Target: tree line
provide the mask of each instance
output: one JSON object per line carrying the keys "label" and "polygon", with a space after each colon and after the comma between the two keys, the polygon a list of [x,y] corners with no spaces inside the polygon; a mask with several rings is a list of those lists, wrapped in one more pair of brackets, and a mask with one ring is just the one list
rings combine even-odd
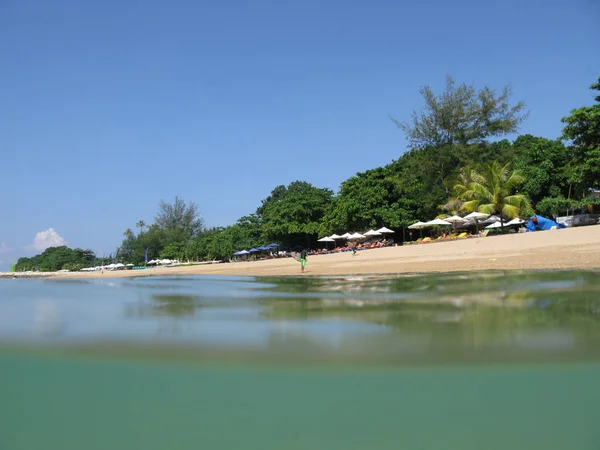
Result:
{"label": "tree line", "polygon": [[197,205],[177,197],[173,203],[161,201],[153,223],[138,222],[134,230],[126,229],[122,243],[111,258],[117,262],[140,264],[149,259],[164,258],[186,260],[227,260],[235,250],[247,249],[275,242],[290,246],[314,246],[318,238],[326,235],[386,226],[398,231],[419,220],[428,220],[441,215],[477,211],[500,215],[503,220],[538,213],[550,217],[600,204],[600,200],[591,195],[591,189],[600,188],[600,78],[590,88],[598,93],[593,105],[575,109],[562,119],[564,126],[562,135],[556,139],[522,134],[511,141],[503,137],[515,134],[528,113],[523,102],[510,103],[511,92],[508,86],[499,93],[486,86],[480,89],[464,83],[458,85],[451,77],[447,77],[445,91],[437,95],[427,86],[421,89],[425,106],[405,122],[392,119],[394,124],[405,133],[410,148],[397,159],[384,166],[358,173],[342,182],[338,192],[314,186],[306,181],[294,181],[274,188],[253,213],[226,227],[206,228]]}

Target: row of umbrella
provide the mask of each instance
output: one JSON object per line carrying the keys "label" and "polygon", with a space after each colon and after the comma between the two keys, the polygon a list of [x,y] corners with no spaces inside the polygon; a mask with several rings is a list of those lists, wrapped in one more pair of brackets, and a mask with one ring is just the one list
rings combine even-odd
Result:
{"label": "row of umbrella", "polygon": [[256,248],[252,248],[249,250],[242,250],[234,253],[233,255],[238,256],[257,253],[265,251],[272,251],[277,248],[282,247],[276,243],[272,243],[266,246],[261,246]]}
{"label": "row of umbrella", "polygon": [[[436,219],[426,222],[419,221],[409,226],[408,229],[420,229],[432,226],[448,226],[453,224],[466,222],[473,219],[477,225],[477,220],[486,219],[491,216],[488,214],[477,212],[473,212],[464,217],[462,217],[455,215],[447,218],[441,219],[436,218]],[[519,225],[525,222],[518,218],[514,219],[505,223],[504,226]],[[496,221],[485,228],[499,228],[503,226],[500,221]]]}
{"label": "row of umbrella", "polygon": [[357,233],[352,233],[348,232],[342,235],[335,234],[318,239],[318,242],[334,242],[337,240],[357,240],[364,239],[370,237],[375,237],[394,233],[394,231],[384,227],[377,230],[369,230],[363,234]]}

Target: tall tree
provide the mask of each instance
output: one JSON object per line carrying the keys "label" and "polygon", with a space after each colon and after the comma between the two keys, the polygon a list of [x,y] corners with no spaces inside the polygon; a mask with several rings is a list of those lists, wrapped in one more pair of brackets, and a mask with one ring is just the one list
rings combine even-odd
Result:
{"label": "tall tree", "polygon": [[568,196],[568,175],[565,169],[571,158],[571,151],[558,140],[554,140],[528,135],[522,135],[515,140],[513,145],[515,152],[514,168],[521,171],[524,178],[522,189],[534,205],[546,197]]}
{"label": "tall tree", "polygon": [[159,205],[159,210],[155,218],[155,224],[164,231],[167,241],[172,242],[188,241],[198,234],[203,229],[203,219],[200,217],[197,205],[193,201],[188,204],[180,197],[175,197],[174,203],[169,203],[162,200]]}
{"label": "tall tree", "polygon": [[511,162],[503,166],[495,161],[490,164],[485,172],[481,173],[473,171],[469,174],[471,181],[467,185],[457,184],[455,188],[458,198],[464,201],[462,209],[468,212],[477,211],[488,214],[499,214],[503,226],[505,216],[511,219],[517,217],[522,212],[528,212],[531,208],[530,203],[526,195],[513,193],[517,187],[523,184],[524,178],[519,170],[511,171]]}
{"label": "tall tree", "polygon": [[505,86],[499,95],[492,89],[486,86],[479,90],[475,86],[462,83],[457,86],[453,78],[447,74],[445,91],[437,96],[430,86],[424,86],[419,90],[425,102],[422,112],[413,112],[411,120],[402,122],[392,119],[405,134],[411,148],[437,147],[452,144],[468,145],[491,138],[513,133],[517,131],[520,124],[527,116],[524,102],[519,102],[512,106],[509,101],[511,94],[510,86]]}
{"label": "tall tree", "polygon": [[574,151],[571,164],[570,181],[576,183],[579,191],[577,196],[586,197],[590,188],[600,188],[600,183],[600,76],[597,82],[591,85],[591,89],[599,92],[595,98],[596,104],[572,110],[570,115],[563,118],[562,122],[566,124],[563,130],[562,138],[572,142]]}
{"label": "tall tree", "polygon": [[286,186],[278,186],[272,191],[270,196],[263,200],[261,205],[255,213],[260,217],[264,237],[269,240],[286,241],[291,244],[299,244],[310,245],[310,238],[316,236],[320,230],[321,220],[330,208],[333,194],[332,190],[325,188],[318,188],[309,183],[301,181],[295,181]]}

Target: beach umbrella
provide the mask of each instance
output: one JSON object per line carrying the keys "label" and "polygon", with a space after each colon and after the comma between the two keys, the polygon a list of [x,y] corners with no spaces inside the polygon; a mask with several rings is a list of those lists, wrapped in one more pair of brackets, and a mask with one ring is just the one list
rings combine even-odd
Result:
{"label": "beach umbrella", "polygon": [[367,231],[364,235],[365,236],[381,236],[381,233],[377,231],[370,229],[372,230]]}
{"label": "beach umbrella", "polygon": [[365,238],[365,236],[359,233],[354,233],[353,235],[352,233],[348,239],[352,240],[356,240]]}
{"label": "beach umbrella", "polygon": [[340,238],[347,239],[349,239],[352,235],[353,234],[348,232],[340,236]]}
{"label": "beach umbrella", "polygon": [[383,227],[375,231],[378,232],[382,234],[393,234],[394,232],[394,231],[389,229],[385,227]]}
{"label": "beach umbrella", "polygon": [[438,218],[434,219],[425,223],[426,226],[433,226],[437,225],[442,226],[447,226],[451,225],[451,223],[441,219],[436,219]]}
{"label": "beach umbrella", "polygon": [[516,225],[520,225],[524,223],[525,223],[525,221],[519,218],[515,218],[505,224],[505,226]]}
{"label": "beach umbrella", "polygon": [[485,227],[487,229],[503,228],[501,222],[495,222]]}
{"label": "beach umbrella", "polygon": [[407,227],[410,229],[421,229],[427,226],[428,225],[424,222],[419,221]]}
{"label": "beach umbrella", "polygon": [[456,229],[456,224],[458,223],[462,223],[467,222],[467,220],[457,215],[453,215],[453,216],[442,219],[453,224],[454,229]]}
{"label": "beach umbrella", "polygon": [[334,242],[335,240],[330,237],[324,237],[320,239],[318,239],[318,242]]}
{"label": "beach umbrella", "polygon": [[319,241],[317,242],[325,242],[326,250],[328,247],[328,243],[331,242],[335,242],[335,240],[327,236],[317,240]]}
{"label": "beach umbrella", "polygon": [[480,219],[484,219],[490,216],[487,214],[475,211],[471,213],[464,217],[464,219],[469,220],[473,219],[475,222],[476,228],[476,232],[479,233],[479,225],[478,220]]}
{"label": "beach umbrella", "polygon": [[465,222],[468,220],[464,218],[457,215],[453,215],[453,216],[442,219],[445,220],[446,222],[455,223]]}
{"label": "beach umbrella", "polygon": [[343,237],[338,235],[334,233],[330,237],[329,235],[330,238],[335,240],[338,239],[343,239]]}
{"label": "beach umbrella", "polygon": [[266,247],[270,249],[272,248],[276,248],[280,246],[279,245],[275,243],[272,243],[267,246]]}
{"label": "beach umbrella", "polygon": [[464,217],[464,219],[468,220],[472,219],[476,220],[488,218],[489,216],[489,214],[487,214],[475,211],[476,212],[473,212]]}
{"label": "beach umbrella", "polygon": [[252,248],[247,252],[250,253],[255,253],[260,252],[260,250],[256,248]]}
{"label": "beach umbrella", "polygon": [[419,229],[420,231],[420,236],[422,239],[422,229],[426,227],[427,226],[425,222],[423,222],[419,221],[407,227],[410,229]]}

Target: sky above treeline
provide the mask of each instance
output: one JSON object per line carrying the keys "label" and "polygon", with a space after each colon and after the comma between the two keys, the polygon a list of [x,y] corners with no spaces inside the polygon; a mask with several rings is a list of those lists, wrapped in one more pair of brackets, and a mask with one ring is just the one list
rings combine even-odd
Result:
{"label": "sky above treeline", "polygon": [[0,165],[4,190],[0,228],[0,271],[21,256],[34,254],[51,245],[65,244],[93,249],[101,255],[113,252],[121,242],[123,231],[141,219],[151,223],[161,199],[172,201],[176,195],[197,203],[208,226],[228,225],[254,211],[275,186],[301,180],[337,191],[341,182],[356,173],[386,164],[406,152],[406,141],[389,117],[404,120],[423,105],[418,88],[427,84],[440,93],[448,73],[458,81],[499,89],[511,83],[515,100],[525,100],[531,113],[520,132],[553,138],[560,136],[561,118],[574,108],[594,102],[589,86],[600,74],[600,3],[595,0],[508,0],[501,2],[426,0],[418,2],[380,1],[260,1],[193,2],[180,0],[135,2],[64,0],[3,0],[0,4]]}

